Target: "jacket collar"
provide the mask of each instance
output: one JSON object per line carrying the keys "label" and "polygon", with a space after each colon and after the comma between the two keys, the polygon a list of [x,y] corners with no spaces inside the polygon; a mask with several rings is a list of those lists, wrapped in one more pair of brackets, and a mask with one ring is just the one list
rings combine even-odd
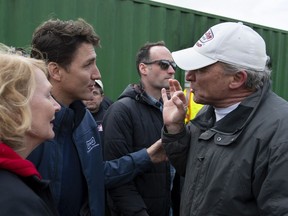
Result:
{"label": "jacket collar", "polygon": [[75,101],[68,107],[61,105],[61,107],[60,111],[56,112],[55,116],[54,125],[54,131],[57,132],[58,132],[63,125],[69,127],[74,127],[74,128],[78,126],[84,117],[84,116],[86,112],[87,111],[85,106],[82,101],[78,100],[76,101]]}
{"label": "jacket collar", "polygon": [[222,119],[215,123],[215,117],[214,108],[211,106],[205,106],[205,107],[194,120],[190,122],[200,129],[206,131],[198,137],[206,140],[217,134],[219,134],[215,138],[215,142],[218,144],[222,144],[226,145],[231,143],[231,142],[236,140],[236,139],[242,132],[246,125],[250,122],[261,103],[264,99],[270,89],[270,83],[268,80],[264,85],[262,89],[260,89],[242,101],[237,108],[228,114]]}
{"label": "jacket collar", "polygon": [[163,103],[161,98],[158,102],[155,98],[155,100],[151,99],[153,98],[147,94],[144,89],[142,82],[138,83],[140,84],[129,84],[123,92],[118,99],[129,97],[141,103],[149,104],[150,105],[160,110]]}
{"label": "jacket collar", "polygon": [[39,173],[31,162],[22,158],[11,148],[7,145],[3,143],[0,142],[0,169],[4,169],[23,177],[36,176],[37,176],[37,178],[41,179],[41,177]]}

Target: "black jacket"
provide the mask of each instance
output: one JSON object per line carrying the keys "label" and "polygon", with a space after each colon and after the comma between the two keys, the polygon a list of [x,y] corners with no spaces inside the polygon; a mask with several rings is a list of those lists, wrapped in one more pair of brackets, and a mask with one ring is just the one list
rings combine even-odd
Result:
{"label": "black jacket", "polygon": [[48,186],[48,182],[41,181],[35,176],[22,178],[10,172],[5,170],[0,170],[0,177],[0,215],[3,216],[32,216],[54,216],[58,215],[57,211],[52,200],[52,197]]}
{"label": "black jacket", "polygon": [[214,107],[206,106],[200,111],[198,116],[187,125],[186,129],[178,134],[168,134],[164,132],[162,137],[163,143],[169,158],[179,173],[186,175],[181,198],[181,216],[261,216],[280,216],[288,215],[287,199],[288,195],[288,134],[288,103],[271,91],[268,82],[263,88],[243,100],[237,108],[215,123]]}
{"label": "black jacket", "polygon": [[[106,112],[103,123],[104,129],[104,149],[106,160],[118,158],[129,153],[134,152],[140,149],[147,148],[157,141],[161,136],[161,130],[163,123],[162,112],[140,87],[139,85],[129,85],[120,96],[118,101],[113,103]],[[170,162],[164,162],[153,166],[150,171],[137,177],[130,183],[109,191],[111,197],[113,202],[112,209],[118,209],[124,216],[135,215],[147,215],[147,213],[151,216],[168,216],[170,207]]]}
{"label": "black jacket", "polygon": [[40,178],[39,174],[32,163],[28,161],[23,159],[17,154],[9,147],[2,143],[0,143],[0,216],[57,216],[58,213],[54,204],[48,183],[48,181],[38,179]]}

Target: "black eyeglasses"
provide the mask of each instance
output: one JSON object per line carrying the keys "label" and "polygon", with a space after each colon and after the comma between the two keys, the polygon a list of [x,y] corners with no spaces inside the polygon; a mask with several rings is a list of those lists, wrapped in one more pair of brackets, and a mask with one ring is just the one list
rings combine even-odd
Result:
{"label": "black eyeglasses", "polygon": [[170,64],[175,71],[177,67],[177,66],[175,62],[174,61],[164,60],[154,60],[156,61],[148,62],[143,62],[143,63],[148,65],[151,64],[158,64],[162,70],[167,70],[169,68]]}

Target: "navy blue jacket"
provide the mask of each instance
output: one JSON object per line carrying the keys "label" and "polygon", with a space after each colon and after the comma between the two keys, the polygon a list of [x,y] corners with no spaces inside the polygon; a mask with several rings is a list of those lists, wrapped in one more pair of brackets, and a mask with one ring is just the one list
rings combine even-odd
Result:
{"label": "navy blue jacket", "polygon": [[44,143],[34,150],[28,158],[34,163],[44,179],[50,179],[52,192],[58,206],[58,209],[61,215],[76,215],[89,213],[93,216],[99,216],[104,215],[104,204],[105,200],[104,193],[104,186],[111,188],[130,181],[138,174],[143,172],[150,167],[151,161],[146,150],[137,152],[123,157],[118,160],[103,162],[102,155],[102,148],[96,124],[92,116],[81,101],[77,101],[71,104],[69,108],[62,106],[61,110],[55,114],[54,126],[55,138]]}

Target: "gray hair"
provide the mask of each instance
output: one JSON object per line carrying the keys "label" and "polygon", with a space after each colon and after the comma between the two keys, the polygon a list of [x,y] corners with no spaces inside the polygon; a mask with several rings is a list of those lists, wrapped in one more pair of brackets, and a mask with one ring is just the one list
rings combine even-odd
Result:
{"label": "gray hair", "polygon": [[249,89],[254,89],[258,90],[258,89],[262,88],[265,82],[270,79],[270,76],[272,71],[269,67],[269,58],[268,58],[264,71],[258,71],[254,69],[250,68],[245,68],[242,66],[238,65],[234,65],[222,62],[219,62],[222,66],[225,72],[228,73],[236,73],[240,71],[246,71],[247,75],[247,79],[245,83],[245,86]]}

